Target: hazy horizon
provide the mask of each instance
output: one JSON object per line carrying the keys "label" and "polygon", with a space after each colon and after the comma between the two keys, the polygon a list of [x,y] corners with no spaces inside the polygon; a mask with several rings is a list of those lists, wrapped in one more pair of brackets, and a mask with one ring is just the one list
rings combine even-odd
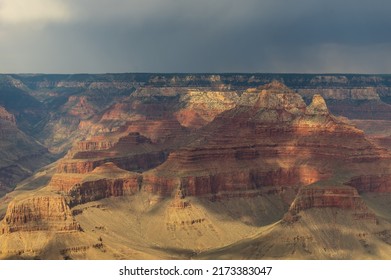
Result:
{"label": "hazy horizon", "polygon": [[391,75],[391,73],[377,73],[343,72],[306,72],[308,73],[302,72],[78,72],[70,73],[66,72],[62,73],[50,73],[40,72],[32,73],[34,72],[19,73],[15,72],[11,73],[3,72],[5,73],[0,72],[0,75],[21,75],[19,76],[27,75],[25,76],[32,75],[112,75],[135,74],[162,75],[253,75],[251,74],[258,75],[334,75],[361,75],[365,76],[376,75]]}

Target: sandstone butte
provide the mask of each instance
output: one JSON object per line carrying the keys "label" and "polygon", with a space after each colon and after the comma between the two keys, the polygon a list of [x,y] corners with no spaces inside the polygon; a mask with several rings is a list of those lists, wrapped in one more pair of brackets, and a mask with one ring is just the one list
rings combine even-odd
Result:
{"label": "sandstone butte", "polygon": [[[302,97],[281,83],[275,81],[260,87],[226,94],[209,91],[188,91],[173,103],[160,103],[156,96],[175,98],[175,91],[169,88],[157,90],[153,88],[140,90],[126,101],[111,105],[100,118],[89,126],[89,137],[75,144],[57,164],[55,172],[47,186],[27,195],[20,195],[10,202],[0,225],[0,255],[4,258],[128,258],[132,259],[167,258],[295,258],[299,259],[336,258],[391,258],[391,219],[376,203],[379,193],[391,194],[391,156],[389,151],[366,137],[364,133],[341,118],[331,114],[322,95],[315,95],[307,106]],[[79,100],[89,115],[93,110],[83,100]],[[9,122],[13,122],[12,117],[4,113]],[[387,204],[384,195],[380,203]]]}

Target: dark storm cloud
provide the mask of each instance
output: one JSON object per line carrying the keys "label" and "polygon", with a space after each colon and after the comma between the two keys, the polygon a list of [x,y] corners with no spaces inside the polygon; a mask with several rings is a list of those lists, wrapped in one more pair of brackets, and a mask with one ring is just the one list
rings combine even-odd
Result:
{"label": "dark storm cloud", "polygon": [[391,72],[391,60],[388,55],[391,51],[390,20],[391,2],[380,0],[365,1],[281,0],[199,0],[195,1],[177,0],[146,0],[142,1],[120,0],[50,0],[50,13],[41,8],[22,16],[10,6],[5,18],[1,3],[32,2],[48,6],[49,0],[0,0],[0,72],[172,72],[372,72]]}

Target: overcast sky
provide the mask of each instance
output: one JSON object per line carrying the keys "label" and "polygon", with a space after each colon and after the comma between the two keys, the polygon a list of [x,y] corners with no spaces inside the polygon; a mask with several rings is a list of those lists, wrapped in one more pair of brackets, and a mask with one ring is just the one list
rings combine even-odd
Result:
{"label": "overcast sky", "polygon": [[387,0],[0,0],[0,73],[85,73],[128,72],[256,72],[347,73],[391,73],[391,1]]}

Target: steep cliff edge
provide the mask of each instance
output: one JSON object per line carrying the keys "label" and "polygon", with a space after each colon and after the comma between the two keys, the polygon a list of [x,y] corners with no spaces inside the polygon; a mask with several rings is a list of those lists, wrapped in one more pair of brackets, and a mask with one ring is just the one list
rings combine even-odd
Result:
{"label": "steep cliff edge", "polygon": [[68,193],[71,198],[70,202],[71,206],[85,203],[91,201],[99,200],[104,198],[111,197],[133,195],[140,191],[142,178],[139,174],[127,171],[119,168],[113,163],[109,162],[102,165],[96,168],[79,183],[75,184],[69,189]]}

